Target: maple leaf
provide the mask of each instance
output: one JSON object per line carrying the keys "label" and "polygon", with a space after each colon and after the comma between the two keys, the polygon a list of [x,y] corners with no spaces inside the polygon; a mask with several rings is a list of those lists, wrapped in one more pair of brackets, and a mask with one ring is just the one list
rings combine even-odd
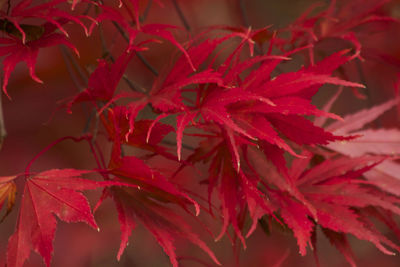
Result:
{"label": "maple leaf", "polygon": [[[173,131],[173,127],[169,125],[164,124],[150,120],[138,120],[132,122],[130,117],[131,113],[130,110],[123,106],[118,106],[108,110],[108,116],[103,116],[100,117],[107,131],[110,140],[114,142],[114,144],[123,144],[142,149],[149,152],[154,155],[161,155],[171,160],[175,160],[178,158],[169,152],[169,149],[162,145],[161,142],[167,134]],[[116,160],[120,154],[116,154]]]}
{"label": "maple leaf", "polygon": [[[79,56],[78,50],[67,40],[69,36],[63,25],[69,22],[73,22],[84,29],[86,36],[90,35],[88,29],[82,21],[83,18],[92,21],[96,21],[89,16],[83,15],[74,15],[62,10],[59,6],[67,0],[53,0],[45,3],[41,3],[32,6],[32,0],[22,0],[10,9],[10,15],[0,11],[0,21],[2,30],[8,34],[10,38],[1,38],[0,43],[6,45],[0,49],[0,56],[10,55],[3,60],[4,72],[3,90],[7,95],[6,87],[11,73],[18,62],[23,61],[27,63],[30,73],[31,78],[37,82],[43,83],[35,74],[35,64],[39,49],[41,48],[63,44],[72,49]],[[46,22],[38,25],[22,24],[21,21],[32,18],[39,19]],[[62,34],[56,33],[55,30],[60,30]],[[73,7],[78,3],[74,2]]]}
{"label": "maple leaf", "polygon": [[78,55],[80,54],[73,44],[68,41],[64,35],[53,32],[57,28],[52,24],[46,23],[39,26],[44,28],[43,33],[38,39],[24,43],[20,38],[12,36],[8,38],[0,38],[0,44],[3,44],[0,48],[0,56],[6,56],[3,62],[4,79],[2,88],[4,93],[8,96],[7,89],[9,78],[17,63],[25,61],[28,67],[32,79],[37,82],[43,83],[37,76],[35,73],[35,66],[38,54],[41,48],[63,44],[70,48]]}
{"label": "maple leaf", "polygon": [[[195,69],[199,69],[200,65],[205,63],[210,56],[210,55],[217,47],[219,45],[225,41],[229,40],[232,36],[224,36],[224,37],[212,39],[211,38],[207,38],[198,44],[193,40],[187,51],[191,59],[193,65]],[[174,65],[169,71],[165,79],[164,84],[168,85],[172,84],[182,79],[185,79],[193,73],[193,69],[191,69],[190,65],[187,60],[185,56],[181,55],[177,60]]]}
{"label": "maple leaf", "polygon": [[292,229],[294,235],[297,240],[299,248],[299,253],[304,256],[306,253],[307,243],[312,247],[311,236],[315,226],[313,222],[309,219],[310,213],[307,207],[297,201],[287,197],[282,197],[276,194],[274,194],[275,201],[279,201],[279,204],[281,208],[280,213],[284,221],[290,229]]}
{"label": "maple leaf", "polygon": [[183,78],[171,84],[165,84],[165,83],[160,86],[155,86],[154,85],[150,93],[152,95],[150,100],[153,107],[160,110],[164,113],[174,111],[181,111],[185,109],[185,106],[182,102],[181,97],[181,93],[182,89],[186,87],[191,85],[212,84],[222,84],[222,80],[219,73],[214,72],[210,69],[200,72],[198,72],[188,77]]}
{"label": "maple leaf", "polygon": [[[132,47],[135,39],[139,33],[142,33],[156,36],[168,41],[180,50],[186,58],[192,70],[196,70],[187,52],[183,46],[177,41],[173,35],[169,30],[172,29],[177,29],[178,27],[172,25],[162,24],[149,24],[143,25],[136,29],[129,24],[128,19],[123,16],[119,11],[110,7],[103,5],[98,5],[102,8],[102,13],[98,15],[96,19],[96,23],[92,23],[89,31],[91,32],[97,24],[105,20],[110,20],[117,23],[118,27],[122,27],[123,30],[126,30],[129,36],[128,39],[129,47]],[[159,42],[159,40],[147,40],[150,42]],[[135,15],[137,22],[138,17]],[[132,1],[134,3],[138,1]]]}
{"label": "maple leaf", "polygon": [[[296,143],[303,145],[327,144],[329,141],[344,140],[348,138],[333,135],[322,128],[315,126],[308,120],[301,116],[305,115],[324,116],[336,119],[341,119],[339,116],[319,110],[314,106],[310,104],[311,98],[318,90],[318,86],[331,83],[337,85],[363,87],[362,85],[342,80],[328,75],[336,68],[349,60],[344,50],[330,56],[310,68],[303,68],[296,72],[285,73],[278,76],[274,79],[267,78],[282,58],[271,58],[263,63],[262,67],[252,72],[244,79],[243,83],[238,82],[237,87],[222,88],[215,86],[209,86],[208,93],[199,105],[202,116],[205,121],[212,121],[229,131],[244,136],[253,141],[258,140],[267,142],[276,145],[294,155],[297,154],[278,136],[279,132]],[[240,164],[237,155],[232,155],[236,165]],[[237,69],[231,68],[226,76],[228,76],[230,71],[237,73]],[[233,149],[234,154],[238,153]],[[297,129],[294,133],[293,129]]]}
{"label": "maple leaf", "polygon": [[[291,39],[289,43],[293,44],[297,43],[301,45],[308,44],[318,44],[326,40],[331,41],[342,41],[346,43],[350,43],[353,47],[354,51],[353,57],[361,57],[362,45],[360,38],[362,36],[369,36],[374,33],[382,31],[382,28],[386,28],[389,23],[396,23],[397,20],[389,16],[382,15],[378,12],[380,8],[391,0],[346,1],[344,4],[339,4],[338,1],[334,0],[326,8],[314,15],[310,15],[320,4],[313,5],[309,8],[292,24],[281,32],[289,31],[291,34]],[[314,57],[314,51],[310,49],[310,58],[313,63]]]}
{"label": "maple leaf", "polygon": [[15,233],[9,239],[7,254],[7,266],[14,267],[22,267],[24,263],[28,258],[32,249],[42,256],[47,266],[50,265],[53,249],[53,243],[57,222],[54,216],[55,215],[64,222],[85,222],[93,228],[98,229],[86,197],[80,191],[94,189],[105,185],[102,183],[80,178],[84,174],[88,173],[88,171],[77,170],[73,169],[54,169],[45,171],[27,179],[24,187],[18,219]]}
{"label": "maple leaf", "polygon": [[[164,204],[175,204],[183,208],[186,212],[190,213],[186,204],[194,204],[197,216],[199,212],[199,205],[180,188],[155,169],[150,166],[143,160],[135,156],[122,155],[122,144],[130,145],[149,150],[158,151],[158,143],[162,141],[165,135],[172,131],[172,127],[157,123],[153,123],[149,120],[135,122],[136,130],[127,139],[125,133],[129,131],[129,123],[124,115],[124,107],[116,107],[108,112],[112,126],[103,119],[113,142],[113,147],[109,165],[109,173],[125,183],[130,184],[137,189],[114,189],[106,191],[101,199],[111,196],[115,203],[121,228],[121,242],[117,257],[118,261],[128,243],[129,237],[136,224],[136,218],[140,220],[148,230],[152,233],[169,257],[173,266],[178,266],[174,245],[174,241],[178,236],[187,239],[201,248],[218,264],[220,264],[213,253],[201,239],[191,231],[189,225],[179,216]],[[150,126],[155,131],[150,137],[147,133]],[[161,156],[167,154],[160,152]]]}
{"label": "maple leaf", "polygon": [[[68,109],[75,103],[90,101],[93,103],[96,103],[96,101],[103,101],[108,103],[100,110],[100,113],[118,98],[122,96],[114,96],[118,85],[126,70],[127,66],[135,54],[129,50],[135,49],[140,50],[140,48],[128,48],[110,65],[106,60],[102,59],[98,60],[98,65],[96,69],[92,72],[89,78],[87,88],[83,91],[77,94],[67,105]],[[133,97],[138,97],[142,96],[140,93],[131,92],[126,96]]]}
{"label": "maple leaf", "polygon": [[[397,27],[399,20],[391,13],[390,0],[371,0],[337,1],[335,0],[326,5],[326,8],[316,12],[316,8],[322,6],[317,4],[312,6],[298,18],[299,19],[281,32],[291,34],[292,39],[280,38],[278,46],[282,49],[289,44],[297,46],[302,46],[309,43],[308,57],[312,65],[314,64],[315,58],[327,53],[332,53],[338,47],[351,47],[353,53],[352,58],[359,58],[354,63],[340,68],[340,75],[348,79],[355,76],[351,68],[356,67],[359,73],[371,73],[367,75],[362,74],[363,83],[368,84],[370,74],[376,76],[375,68],[378,63],[383,67],[393,69],[392,77],[395,78],[399,68],[399,62],[386,46],[385,42],[389,29]],[[363,92],[359,92],[356,88],[352,88],[353,93],[357,98],[364,99],[367,97]],[[370,41],[373,40],[381,40],[380,44]],[[357,74],[356,79],[361,78]],[[374,69],[369,68],[373,65]],[[362,60],[363,64],[359,64]]]}
{"label": "maple leaf", "polygon": [[353,267],[357,266],[354,259],[354,255],[351,248],[346,235],[345,234],[336,232],[326,228],[322,228],[323,234],[327,237],[331,244],[335,246],[339,251],[346,259],[349,264]]}
{"label": "maple leaf", "polygon": [[[342,157],[335,159],[327,159],[322,163],[307,170],[305,169],[307,165],[303,164],[293,163],[296,168],[291,177],[295,182],[296,186],[299,190],[317,211],[317,219],[313,223],[320,225],[322,227],[338,233],[349,233],[360,239],[369,241],[375,245],[378,249],[387,254],[391,255],[394,254],[382,245],[385,245],[399,251],[399,247],[377,231],[367,217],[360,211],[370,206],[384,209],[395,214],[400,214],[400,209],[398,206],[399,200],[381,190],[374,184],[359,177],[369,171],[385,159],[385,157],[362,156],[362,157],[352,158]],[[292,230],[297,238],[301,253],[305,255],[305,248],[310,241],[311,233],[315,229],[308,226],[299,226],[304,224],[306,217],[311,215],[307,210],[303,210],[302,217],[295,217],[292,212],[287,212],[287,206],[281,204],[281,215]],[[338,241],[332,240],[345,255],[349,263],[353,262],[349,248],[342,236],[342,240]],[[293,200],[291,200],[284,196],[285,202]],[[294,161],[304,161],[304,159],[297,159]],[[342,242],[340,246],[337,242]]]}
{"label": "maple leaf", "polygon": [[[238,237],[244,247],[246,247],[245,238],[251,235],[256,228],[258,220],[266,214],[272,215],[274,209],[266,198],[264,193],[256,186],[260,182],[258,177],[244,171],[246,168],[237,170],[233,164],[232,142],[239,147],[247,143],[244,139],[235,137],[235,140],[230,140],[228,136],[216,128],[212,135],[207,136],[207,139],[203,140],[198,148],[188,157],[187,161],[194,164],[201,162],[210,162],[208,169],[208,176],[207,180],[208,188],[208,200],[210,211],[212,213],[212,195],[215,190],[221,202],[221,211],[223,220],[223,224],[220,232],[215,240],[221,239],[228,229],[231,224],[235,233],[235,238]],[[246,236],[243,235],[244,225],[244,219],[247,215],[247,211],[252,219],[252,224],[248,230]],[[208,130],[212,130],[211,126]]]}
{"label": "maple leaf", "polygon": [[[113,143],[113,147],[109,165],[109,172],[123,180],[135,185],[141,190],[145,191],[155,199],[163,199],[164,202],[172,202],[180,205],[185,208],[187,203],[193,203],[196,209],[196,214],[200,213],[198,204],[167,179],[163,174],[147,165],[145,161],[135,156],[123,156],[121,152],[122,150],[122,144],[126,144],[153,151],[159,152],[160,155],[165,155],[166,157],[170,157],[168,153],[159,148],[157,149],[159,143],[167,133],[171,131],[171,128],[161,124],[154,127],[161,130],[150,139],[145,135],[146,131],[135,131],[136,134],[131,136],[128,141],[122,133],[123,128],[120,127],[124,125],[114,120],[119,118],[117,117],[111,118],[114,122],[114,126],[111,130]],[[149,126],[149,121],[139,121],[144,126]]]}
{"label": "maple leaf", "polygon": [[[269,160],[278,168],[281,173],[287,175],[286,163],[281,150],[287,151],[293,155],[298,156],[284,138],[302,145],[326,144],[330,141],[343,140],[348,138],[334,135],[315,125],[302,116],[306,115],[323,116],[341,120],[339,116],[318,109],[309,102],[322,84],[363,87],[362,85],[342,80],[330,75],[334,70],[349,61],[348,51],[341,51],[310,67],[304,67],[295,72],[281,74],[271,79],[271,73],[281,61],[289,59],[285,56],[262,56],[246,59],[241,62],[233,59],[233,55],[239,50],[235,49],[228,57],[221,66],[215,67],[215,71],[220,73],[223,83],[210,82],[205,86],[199,86],[199,90],[195,92],[196,101],[190,109],[179,114],[177,118],[177,145],[179,158],[184,128],[190,126],[206,132],[207,141],[202,142],[203,146],[193,152],[186,160],[193,164],[210,160],[208,175],[208,201],[211,208],[211,197],[215,189],[221,202],[221,211],[223,215],[223,226],[217,239],[221,238],[231,224],[236,235],[245,247],[242,218],[247,216],[247,209],[253,222],[247,234],[248,237],[257,226],[258,219],[265,215],[272,215],[275,208],[270,201],[266,201],[268,189],[260,190],[258,184],[268,187],[269,182],[287,193],[296,200],[286,204],[292,208],[301,207],[306,213],[298,212],[297,218],[316,218],[316,210],[287,177],[282,179],[262,178],[254,171],[250,171],[257,165],[267,165]],[[220,38],[213,42],[209,40],[187,50],[195,64],[201,64],[207,57],[191,54],[206,49],[214,49],[223,42]],[[265,153],[265,158],[256,164],[252,164],[246,158],[246,152],[256,147]],[[169,77],[182,78],[181,74],[175,71],[175,67],[183,72],[182,63],[179,59],[166,80],[172,82]],[[311,236],[313,223],[302,223],[295,227],[306,227],[308,232],[304,237]],[[252,70],[247,76],[242,77],[243,71]],[[243,170],[240,166],[243,159],[247,162]],[[306,246],[302,245],[302,254]],[[255,64],[261,65],[254,69]]]}
{"label": "maple leaf", "polygon": [[16,186],[13,180],[17,177],[15,176],[9,176],[7,177],[0,177],[0,210],[1,210],[3,206],[6,199],[7,199],[7,208],[6,212],[2,218],[0,220],[1,223],[11,211],[15,203],[16,190]]}
{"label": "maple leaf", "polygon": [[117,258],[119,260],[128,242],[131,232],[135,227],[137,218],[151,232],[165,252],[169,257],[171,262],[174,267],[178,267],[178,264],[175,252],[174,242],[177,237],[183,238],[188,240],[205,251],[216,264],[221,265],[214,254],[198,236],[191,231],[190,227],[183,218],[169,208],[165,207],[154,200],[147,194],[140,191],[133,192],[120,189],[113,189],[113,191],[108,193],[113,197],[118,213],[118,217],[121,227],[121,243]]}
{"label": "maple leaf", "polygon": [[[330,124],[327,128],[335,133],[342,134],[346,134],[350,133],[359,137],[353,140],[342,142],[328,144],[327,147],[335,151],[351,157],[355,157],[370,154],[375,154],[391,156],[398,156],[400,152],[400,131],[397,129],[363,129],[365,126],[374,121],[385,112],[389,110],[399,103],[399,99],[395,98],[374,107],[356,112],[356,113],[345,116],[343,121]],[[364,175],[370,180],[374,182],[380,188],[395,195],[400,196],[398,189],[400,188],[400,171],[400,164],[394,160],[387,160]]]}
{"label": "maple leaf", "polygon": [[391,223],[389,218],[393,214],[400,214],[399,199],[381,189],[378,184],[361,178],[381,164],[388,157],[380,156],[367,156],[352,158],[342,156],[335,159],[326,159],[321,164],[313,166],[312,161],[312,152],[303,153],[304,157],[294,159],[289,169],[286,169],[285,160],[273,151],[266,155],[276,167],[267,162],[259,156],[260,152],[253,148],[248,150],[250,158],[246,162],[259,177],[260,188],[264,188],[265,193],[269,198],[274,212],[292,231],[297,240],[301,255],[305,255],[307,246],[316,249],[313,237],[318,225],[325,229],[330,240],[344,255],[350,264],[354,263],[350,247],[344,234],[352,234],[358,238],[371,242],[384,253],[392,255],[385,245],[399,251],[400,248],[376,230],[364,211],[372,207],[385,210],[388,215],[377,217],[392,229],[398,231],[397,226]]}
{"label": "maple leaf", "polygon": [[[87,36],[89,33],[87,27],[82,23],[81,19],[85,18],[89,20],[94,21],[90,16],[82,15],[73,15],[68,12],[63,11],[59,6],[61,4],[68,1],[66,0],[53,0],[45,3],[41,3],[32,6],[33,0],[24,0],[21,1],[10,9],[10,14],[0,14],[0,17],[4,18],[8,21],[14,25],[15,29],[19,34],[21,38],[23,43],[25,43],[31,32],[25,32],[25,29],[33,30],[36,28],[33,26],[20,24],[22,23],[20,22],[28,18],[38,18],[46,21],[54,26],[58,29],[68,38],[68,33],[63,27],[64,21],[71,21],[81,26],[84,30]],[[72,7],[75,7],[76,3],[73,3]]]}

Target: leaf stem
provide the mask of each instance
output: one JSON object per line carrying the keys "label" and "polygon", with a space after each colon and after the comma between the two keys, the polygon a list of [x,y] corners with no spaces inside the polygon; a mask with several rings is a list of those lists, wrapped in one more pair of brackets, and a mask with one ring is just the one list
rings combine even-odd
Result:
{"label": "leaf stem", "polygon": [[[29,177],[31,167],[36,160],[53,147],[58,144],[66,140],[71,140],[75,142],[80,142],[86,139],[91,146],[90,142],[91,136],[89,135],[85,135],[80,137],[67,136],[60,138],[54,141],[37,154],[34,157],[28,164],[25,170],[25,177],[28,178],[28,175]],[[97,156],[94,157],[97,158]]]}

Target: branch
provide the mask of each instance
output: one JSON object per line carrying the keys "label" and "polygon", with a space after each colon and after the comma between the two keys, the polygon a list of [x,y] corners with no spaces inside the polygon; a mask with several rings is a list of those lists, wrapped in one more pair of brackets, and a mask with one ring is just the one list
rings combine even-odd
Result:
{"label": "branch", "polygon": [[70,59],[71,55],[69,54],[67,49],[64,47],[62,46],[60,47],[63,58],[67,68],[67,70],[73,82],[77,88],[79,92],[81,92],[85,89],[85,85],[82,84],[74,70],[74,68],[72,64]]}
{"label": "branch", "polygon": [[179,17],[182,22],[182,23],[187,31],[191,31],[191,27],[190,26],[181,9],[176,0],[172,0],[172,2]]}
{"label": "branch", "polygon": [[242,20],[245,27],[249,27],[250,26],[249,19],[247,15],[246,7],[245,5],[245,1],[243,0],[239,0],[239,7],[241,15]]}
{"label": "branch", "polygon": [[140,22],[143,23],[146,19],[148,15],[152,5],[153,1],[151,0],[149,0],[145,10],[144,11],[141,17],[140,18]]}
{"label": "branch", "polygon": [[7,134],[5,126],[3,113],[2,102],[2,92],[0,92],[0,150],[1,150],[3,142]]}
{"label": "branch", "polygon": [[61,50],[63,55],[66,62],[69,62],[73,68],[71,69],[75,69],[79,77],[84,83],[85,85],[83,86],[87,86],[88,80],[87,74],[85,72],[81,67],[74,56],[72,55],[68,49],[63,46],[61,46]]}

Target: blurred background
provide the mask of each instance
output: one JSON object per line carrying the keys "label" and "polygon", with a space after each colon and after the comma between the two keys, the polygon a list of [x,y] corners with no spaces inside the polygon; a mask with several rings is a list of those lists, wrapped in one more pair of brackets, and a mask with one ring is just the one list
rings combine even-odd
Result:
{"label": "blurred background", "polygon": [[[30,79],[27,68],[24,64],[19,64],[11,76],[8,90],[12,100],[2,96],[5,123],[8,135],[0,152],[0,177],[23,172],[28,162],[40,151],[56,139],[69,135],[78,136],[83,133],[89,111],[87,107],[79,105],[73,108],[73,114],[67,114],[64,109],[59,109],[60,101],[71,98],[78,92],[78,88],[71,80],[60,49],[56,47],[41,50],[37,64],[37,75],[44,81],[43,85],[36,83]],[[119,224],[113,204],[109,200],[96,212],[95,217],[101,229],[100,233],[83,224],[69,224],[59,222],[54,245],[55,250],[52,266],[63,267],[139,266],[144,267],[170,266],[168,258],[152,236],[140,225],[133,231],[130,242],[119,263],[116,259],[120,238]],[[244,26],[244,19],[240,9],[245,9],[248,22],[254,29],[269,26],[276,29],[287,26],[316,1],[312,0],[244,0],[242,8],[238,0],[182,0],[178,2],[195,34],[208,26],[217,25]],[[279,227],[273,228],[268,236],[260,227],[247,240],[248,247],[246,251],[241,250],[240,257],[241,267],[275,266],[280,263],[284,266],[316,266],[313,256],[313,251],[309,250],[306,257],[299,256],[296,241],[290,232],[282,232]],[[343,115],[384,101],[394,96],[393,89],[398,66],[385,67],[377,63],[370,63],[365,74],[370,92],[369,99],[359,99],[350,91],[343,93],[333,111]],[[86,144],[65,141],[50,150],[34,164],[33,171],[40,171],[52,168],[65,168],[88,169],[96,167]],[[96,65],[96,58],[101,57],[103,52],[99,43],[99,31],[95,30],[91,36],[86,38],[81,28],[68,24],[68,30],[81,55],[78,60],[81,67],[89,73]],[[378,266],[386,267],[400,266],[400,256],[388,256],[383,254],[371,244],[350,238],[359,266],[367,267]],[[154,2],[145,23],[157,22],[183,26],[171,0],[162,0],[163,7]],[[400,61],[400,28],[393,27],[379,37],[372,36],[369,44],[385,51]],[[321,266],[333,267],[348,266],[343,256],[319,234],[317,248]],[[205,266],[195,261],[193,257],[199,258],[214,266],[206,254],[195,247],[184,242],[177,242],[177,254],[181,256],[181,266]],[[175,49],[171,44],[150,44],[151,49],[142,54],[158,69],[162,69],[169,61],[169,54],[174,53]],[[235,261],[230,241],[226,236],[216,244],[209,235],[203,234],[204,239],[214,251],[218,259],[226,266],[234,266]],[[4,266],[7,242],[14,229],[18,210],[14,209],[0,226],[0,266]],[[136,58],[130,65],[128,73],[137,83],[146,88],[150,87],[154,77]],[[125,42],[112,26],[106,23],[104,29],[110,51],[116,56],[120,54]],[[384,127],[398,126],[395,111],[385,113],[381,121]],[[33,252],[25,266],[44,266],[40,257]],[[314,100],[316,106],[321,106],[333,92],[319,93]],[[392,5],[387,7],[393,16],[400,16],[399,2],[394,1]],[[100,194],[98,191],[87,193],[93,207]],[[212,229],[216,234],[220,229],[220,224],[204,218],[214,224]],[[178,33],[178,37],[182,42],[188,36]],[[142,0],[141,10],[145,9],[148,3]],[[17,198],[21,197],[22,189],[20,185]],[[109,149],[108,144],[104,142],[105,150]]]}

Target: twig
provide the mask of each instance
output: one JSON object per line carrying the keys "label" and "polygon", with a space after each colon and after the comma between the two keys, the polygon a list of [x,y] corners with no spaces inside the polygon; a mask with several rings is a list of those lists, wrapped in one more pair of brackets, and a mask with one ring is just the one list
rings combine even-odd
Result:
{"label": "twig", "polygon": [[[88,79],[83,71],[80,67],[78,63],[75,59],[70,53],[69,50],[64,47],[61,47],[62,54],[68,71],[70,76],[71,77],[73,82],[77,88],[79,92],[83,92],[88,84]],[[87,119],[84,127],[83,132],[84,133],[88,132],[89,127],[93,117],[93,116],[91,112],[87,110],[87,106],[86,103],[82,103],[82,104],[84,115]],[[81,78],[82,79],[83,79],[85,84],[82,84],[82,81],[78,78],[76,73],[78,73]]]}
{"label": "twig", "polygon": [[190,26],[181,9],[176,0],[172,0],[172,2],[179,17],[182,23],[187,31],[191,31],[191,27]]}
{"label": "twig", "polygon": [[[365,85],[366,86],[365,91],[365,92],[367,99],[367,107],[370,108],[373,106],[373,102],[371,92],[368,87],[367,85],[367,81],[362,67],[361,60],[358,58],[356,58],[355,62],[357,70],[358,71],[361,83]],[[374,122],[376,127],[382,127],[381,120],[379,119]],[[357,90],[356,88],[355,90]]]}
{"label": "twig", "polygon": [[11,0],[6,1],[8,2],[7,11],[7,13],[5,14],[9,15],[11,6]]}
{"label": "twig", "polygon": [[84,133],[82,134],[87,134],[89,131],[90,125],[93,117],[95,117],[97,113],[95,109],[93,109],[89,114],[87,117],[87,119],[84,127],[82,132]]}
{"label": "twig", "polygon": [[100,120],[98,115],[95,116],[93,131],[93,136],[90,142],[94,146],[96,141],[99,130],[99,122]]}
{"label": "twig", "polygon": [[158,76],[159,74],[159,72],[146,60],[140,52],[136,52],[136,54],[139,59],[155,76]]}
{"label": "twig", "polygon": [[[159,74],[157,70],[142,56],[140,52],[136,52],[136,54],[140,61],[156,76],[160,75]],[[114,26],[119,32],[124,39],[128,42],[129,42],[129,38],[119,24],[113,21],[114,22],[112,22]]]}
{"label": "twig", "polygon": [[131,80],[124,74],[122,77],[128,86],[128,87],[134,91],[140,92],[147,95],[150,94],[145,90],[147,89],[145,89],[133,81]]}
{"label": "twig", "polygon": [[152,5],[153,1],[151,0],[149,0],[145,10],[144,10],[143,14],[140,18],[140,22],[143,23],[146,19],[148,15]]}
{"label": "twig", "polygon": [[245,27],[249,27],[250,25],[249,20],[246,9],[245,2],[244,0],[239,0],[239,7],[241,15],[242,20]]}
{"label": "twig", "polygon": [[77,88],[79,92],[81,92],[83,91],[85,87],[81,82],[77,76],[75,72],[69,57],[67,49],[64,47],[59,48],[61,49],[62,55],[67,68],[67,70],[73,82]]}
{"label": "twig", "polygon": [[368,100],[368,107],[372,107],[372,101],[371,103],[372,98],[371,97],[371,93],[369,89],[368,91],[367,81],[364,72],[362,68],[361,62],[359,58],[358,57],[355,61],[356,66],[359,76],[361,83],[365,85],[366,87],[366,93]]}
{"label": "twig", "polygon": [[0,150],[1,150],[3,142],[7,134],[5,126],[3,113],[2,100],[2,92],[0,92]]}
{"label": "twig", "polygon": [[74,56],[71,55],[70,51],[66,48],[62,46],[61,45],[61,49],[63,53],[72,65],[73,67],[76,71],[79,76],[79,77],[86,85],[88,82],[88,78],[86,74],[81,67]]}
{"label": "twig", "polygon": [[83,13],[83,15],[88,15],[90,11],[91,7],[92,9],[92,4],[90,3],[88,3],[87,7]]}
{"label": "twig", "polygon": [[113,63],[115,61],[114,58],[108,48],[104,35],[104,33],[102,25],[99,25],[99,32],[102,48],[103,53],[103,58],[105,57],[109,57]]}
{"label": "twig", "polygon": [[[241,16],[242,22],[245,27],[250,29],[251,25],[250,26],[249,18],[247,14],[247,10],[246,8],[245,1],[243,0],[238,0],[239,2],[239,8]],[[255,46],[254,47],[256,56],[257,55],[263,55],[262,46],[255,45],[257,46]]]}

